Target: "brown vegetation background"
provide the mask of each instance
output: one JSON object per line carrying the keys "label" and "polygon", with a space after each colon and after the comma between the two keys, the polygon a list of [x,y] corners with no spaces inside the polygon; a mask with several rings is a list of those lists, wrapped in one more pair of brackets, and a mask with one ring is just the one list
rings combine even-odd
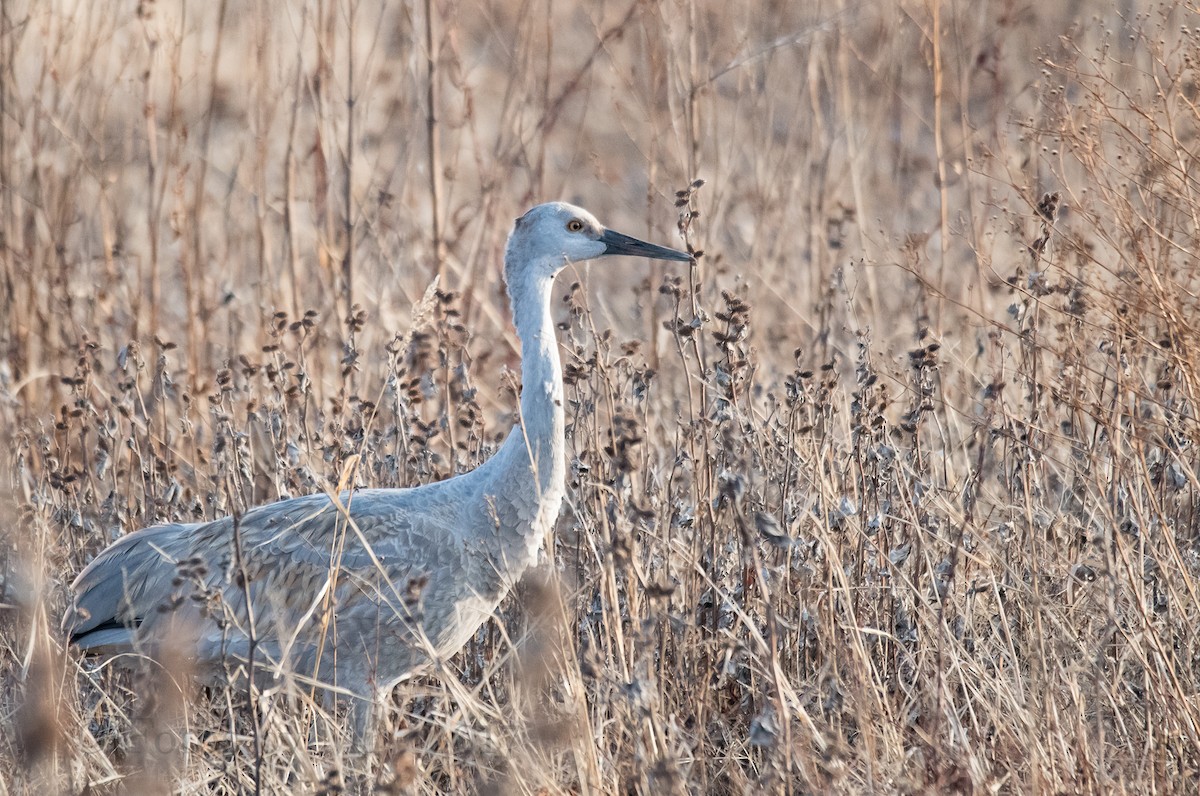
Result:
{"label": "brown vegetation background", "polygon": [[[332,792],[347,783],[399,792],[628,793],[962,793],[1189,792],[1200,777],[1200,561],[1197,280],[1200,15],[1189,3],[781,2],[480,0],[136,3],[12,2],[0,4],[0,571],[0,792]],[[57,631],[69,579],[101,546],[157,521],[210,519],[264,501],[346,485],[398,487],[451,476],[484,460],[513,421],[518,353],[499,268],[509,224],[531,203],[573,200],[628,234],[705,251],[697,267],[613,260],[568,270],[558,281],[568,392],[569,494],[547,565],[444,672],[397,690],[388,732],[372,756],[357,758],[317,703],[229,687],[179,696],[184,671],[149,682],[74,659]]]}

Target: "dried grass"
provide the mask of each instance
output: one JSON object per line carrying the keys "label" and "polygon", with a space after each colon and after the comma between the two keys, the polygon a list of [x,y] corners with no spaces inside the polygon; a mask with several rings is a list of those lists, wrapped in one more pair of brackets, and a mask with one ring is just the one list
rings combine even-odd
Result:
{"label": "dried grass", "polygon": [[[1200,775],[1200,560],[1197,291],[1200,14],[1175,4],[1069,4],[808,4],[433,2],[378,8],[353,1],[112,6],[62,0],[0,5],[0,407],[3,606],[0,610],[0,792],[336,792],[347,787],[409,793],[1189,792]],[[339,484],[402,486],[445,478],[485,460],[514,419],[517,346],[507,323],[498,264],[509,220],[535,200],[577,199],[617,228],[667,243],[672,219],[704,257],[694,270],[607,262],[559,278],[571,482],[549,561],[446,670],[397,690],[388,735],[369,759],[352,756],[339,720],[307,695],[192,687],[183,666],[135,678],[76,660],[57,630],[69,578],[100,548],[131,529],[166,520],[196,520]]]}

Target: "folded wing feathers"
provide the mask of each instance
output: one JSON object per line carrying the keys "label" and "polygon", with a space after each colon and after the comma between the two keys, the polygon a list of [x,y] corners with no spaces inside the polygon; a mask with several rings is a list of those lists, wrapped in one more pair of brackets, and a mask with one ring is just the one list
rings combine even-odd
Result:
{"label": "folded wing feathers", "polygon": [[[203,609],[204,598],[216,594],[231,631],[247,634],[247,599],[253,606],[258,633],[275,635],[282,648],[294,644],[301,629],[325,603],[329,588],[337,586],[333,599],[348,615],[354,608],[343,604],[365,595],[369,604],[401,610],[408,601],[413,559],[429,566],[463,564],[451,529],[453,512],[421,514],[415,523],[401,491],[382,492],[364,491],[334,502],[324,493],[257,507],[237,518],[226,517],[209,523],[161,525],[133,532],[102,552],[79,575],[72,588],[75,598],[63,621],[63,628],[82,649],[108,654],[136,649],[139,628],[148,637],[160,636],[164,620],[189,627],[204,641],[199,649],[211,648],[229,637]],[[241,555],[234,552],[235,527]]]}

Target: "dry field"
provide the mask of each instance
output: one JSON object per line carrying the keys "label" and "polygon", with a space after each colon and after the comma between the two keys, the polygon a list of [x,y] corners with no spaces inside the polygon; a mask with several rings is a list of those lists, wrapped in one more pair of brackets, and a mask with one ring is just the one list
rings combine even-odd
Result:
{"label": "dry field", "polygon": [[[0,17],[0,793],[335,793],[344,788],[399,793],[1194,793],[1200,776],[1200,283],[1200,12],[1188,4],[1142,2],[585,0],[481,0],[230,2],[6,0]],[[216,517],[269,500],[345,486],[402,486],[446,478],[484,460],[513,423],[518,355],[498,266],[511,220],[532,203],[561,198],[585,205],[617,230],[706,252],[697,266],[622,260],[567,270],[557,283],[567,390],[569,494],[544,564],[448,667],[396,689],[387,732],[370,755],[352,755],[342,722],[309,693],[192,687],[185,668],[128,675],[72,655],[57,628],[70,578],[105,544],[145,524]]]}

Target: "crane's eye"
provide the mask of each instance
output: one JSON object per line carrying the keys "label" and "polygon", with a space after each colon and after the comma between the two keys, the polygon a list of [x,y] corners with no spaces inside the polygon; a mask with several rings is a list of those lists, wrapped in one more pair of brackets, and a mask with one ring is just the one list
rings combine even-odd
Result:
{"label": "crane's eye", "polygon": [[571,219],[566,226],[567,230],[573,233],[577,233],[583,230],[584,226],[583,222],[578,219]]}

